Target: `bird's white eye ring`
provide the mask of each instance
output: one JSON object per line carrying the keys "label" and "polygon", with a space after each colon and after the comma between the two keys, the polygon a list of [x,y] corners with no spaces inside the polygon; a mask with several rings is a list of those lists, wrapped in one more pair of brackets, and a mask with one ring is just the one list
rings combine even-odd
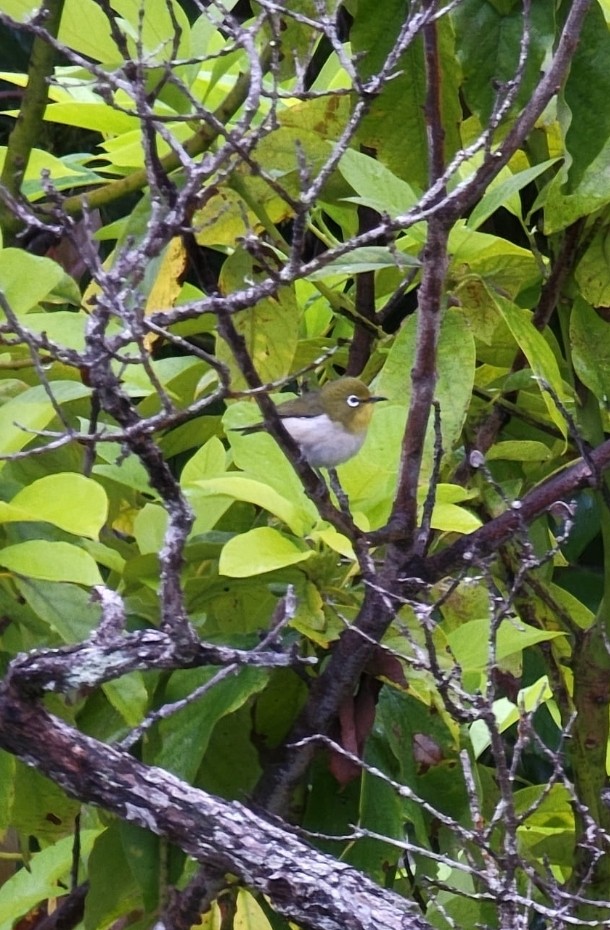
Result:
{"label": "bird's white eye ring", "polygon": [[360,398],[353,394],[352,394],[347,397],[347,403],[349,406],[354,408],[359,406],[361,402]]}

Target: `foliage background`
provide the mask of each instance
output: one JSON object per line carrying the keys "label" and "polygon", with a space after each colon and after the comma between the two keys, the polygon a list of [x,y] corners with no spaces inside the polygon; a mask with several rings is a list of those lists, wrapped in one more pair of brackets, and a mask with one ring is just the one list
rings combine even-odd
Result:
{"label": "foliage background", "polygon": [[[401,3],[204,4],[159,0],[50,0],[35,15],[22,0],[0,0],[4,100],[0,273],[0,496],[1,572],[0,819],[9,870],[0,892],[0,925],[114,927],[269,926],[370,926],[376,918],[352,894],[332,899],[356,868],[363,901],[385,902],[387,927],[610,927],[607,782],[610,663],[607,645],[609,355],[607,242],[610,9],[605,2],[522,3],[511,0]],[[349,511],[305,464],[279,424],[271,400],[344,373],[358,375],[390,400],[377,408],[363,452],[338,470]],[[254,421],[258,404],[272,434],[242,435],[233,428]],[[149,779],[160,777],[167,797],[187,799],[174,817]],[[284,843],[283,865],[270,853]],[[141,793],[127,801],[129,779]]]}

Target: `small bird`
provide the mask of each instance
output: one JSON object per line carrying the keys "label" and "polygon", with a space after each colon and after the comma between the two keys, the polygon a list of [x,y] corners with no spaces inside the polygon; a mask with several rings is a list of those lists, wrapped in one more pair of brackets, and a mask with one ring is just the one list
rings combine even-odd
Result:
{"label": "small bird", "polygon": [[[361,380],[351,377],[344,377],[326,383],[320,390],[306,393],[299,397],[277,405],[277,412],[288,432],[298,445],[312,468],[332,468],[348,460],[360,450],[364,442],[373,411],[372,405],[388,398],[373,395]],[[258,423],[238,430],[245,435],[265,430],[265,423]]]}

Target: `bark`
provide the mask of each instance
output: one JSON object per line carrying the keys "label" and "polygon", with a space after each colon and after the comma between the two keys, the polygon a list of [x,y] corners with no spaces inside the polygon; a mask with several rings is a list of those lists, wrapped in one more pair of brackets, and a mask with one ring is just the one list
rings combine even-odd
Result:
{"label": "bark", "polygon": [[331,930],[429,930],[429,924],[420,916],[412,903],[378,886],[357,871],[315,850],[278,822],[263,819],[238,802],[227,802],[194,788],[162,769],[144,766],[128,754],[82,734],[4,685],[0,691],[0,745],[62,786],[69,795],[104,808],[124,819],[168,838],[201,863],[231,875],[250,888],[267,896],[275,910],[302,927]]}

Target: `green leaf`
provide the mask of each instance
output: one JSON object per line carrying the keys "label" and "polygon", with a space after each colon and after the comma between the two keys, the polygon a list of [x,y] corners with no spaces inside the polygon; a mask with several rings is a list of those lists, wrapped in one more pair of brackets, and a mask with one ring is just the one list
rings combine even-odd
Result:
{"label": "green leaf", "polygon": [[[512,197],[559,161],[557,157],[520,171],[498,184],[490,187],[467,219],[467,226],[474,230],[480,226],[501,207],[508,209]],[[516,214],[521,217],[521,210]]]}
{"label": "green leaf", "polygon": [[34,835],[42,845],[73,834],[75,818],[80,810],[80,802],[68,797],[61,787],[38,771],[19,760],[16,762],[15,781],[15,793],[12,816],[13,826],[23,835]]}
{"label": "green leaf", "polygon": [[531,251],[500,237],[469,229],[464,222],[458,222],[452,229],[449,236],[450,276],[458,283],[471,281],[474,276],[480,276],[493,294],[507,294],[514,299],[525,289],[539,286],[541,277],[539,264]]}
{"label": "green leaf", "polygon": [[580,379],[592,392],[601,404],[606,405],[610,396],[610,325],[598,315],[593,308],[583,298],[577,297],[573,305],[570,320],[570,339],[572,347],[572,359],[576,373]]}
{"label": "green leaf", "polygon": [[0,502],[0,522],[33,521],[42,521],[50,523],[75,535],[96,539],[107,518],[108,503],[105,491],[98,483],[77,473],[59,473],[38,479],[18,493],[9,503]]}
{"label": "green leaf", "polygon": [[[416,318],[412,317],[406,321],[392,344],[383,369],[373,383],[374,392],[389,398],[388,402],[376,406],[365,444],[359,454],[340,467],[341,480],[350,500],[353,511],[363,513],[372,527],[380,525],[388,516],[396,487],[402,438],[411,391],[410,372],[413,366],[417,328]],[[471,400],[476,358],[473,334],[469,324],[458,311],[448,310],[443,319],[439,341],[437,366],[439,374],[435,395],[440,405],[443,448],[447,455],[460,440],[462,429]],[[420,482],[427,487],[431,475],[434,451],[434,425],[429,422]]]}
{"label": "green leaf", "polygon": [[[405,821],[408,817],[409,807],[393,788],[376,775],[366,771],[362,771],[358,823],[364,831],[368,828],[389,839],[400,840],[404,838]],[[348,863],[381,883],[390,868],[396,865],[401,855],[401,850],[394,844],[365,836],[350,847],[342,858]],[[365,763],[395,779],[398,775],[398,765],[389,748],[385,734],[380,729],[371,733],[366,742]]]}
{"label": "green leaf", "polygon": [[135,727],[140,723],[149,705],[149,698],[141,672],[132,672],[123,676],[118,680],[106,682],[102,687],[108,700],[130,727]]}
{"label": "green leaf", "polygon": [[[0,451],[4,455],[19,451],[33,440],[32,432],[44,429],[56,417],[56,412],[43,386],[39,385],[20,394],[0,407]],[[52,390],[56,403],[61,404],[89,396],[91,390],[78,381],[53,381]],[[0,469],[4,468],[5,462],[0,460]]]}
{"label": "green leaf", "polygon": [[551,596],[567,614],[573,622],[577,624],[581,629],[587,630],[592,626],[595,620],[595,614],[573,594],[556,584],[552,583],[548,585]]}
{"label": "green leaf", "polygon": [[[396,174],[423,189],[428,181],[428,144],[424,114],[426,99],[426,71],[421,36],[416,36],[397,61],[391,80],[380,87],[368,103],[367,112],[357,132],[356,142],[373,149],[380,161]],[[384,68],[388,56],[394,48],[405,22],[404,4],[399,0],[384,0],[382,16],[377,0],[359,0],[356,15],[350,29],[351,50],[358,72],[365,80]],[[460,69],[455,57],[453,28],[446,15],[435,22],[435,32],[439,50],[437,61],[445,155],[449,161],[460,144],[458,130],[462,114],[458,93],[461,79]]]}
{"label": "green leaf", "polygon": [[158,553],[163,545],[168,521],[167,511],[161,505],[148,503],[136,514],[133,524],[133,533],[141,554]]}
{"label": "green leaf", "polygon": [[274,692],[275,700],[272,709],[273,719],[285,724],[280,737],[274,741],[261,723],[259,705],[269,691],[269,684],[256,697],[255,702],[249,701],[218,720],[213,729],[197,775],[197,786],[210,793],[229,798],[243,797],[252,793],[261,774],[261,759],[252,739],[253,723],[258,737],[267,745],[276,745],[285,734],[298,709],[293,698],[294,692],[294,674],[289,682],[283,679],[284,689]]}
{"label": "green leaf", "polygon": [[[244,401],[233,404],[228,408],[223,419],[223,425],[230,444],[235,465],[244,472],[244,476],[257,480],[275,489],[279,494],[292,502],[302,512],[307,514],[310,525],[314,525],[318,517],[316,508],[306,496],[301,483],[288,460],[270,435],[263,431],[248,435],[239,432],[240,427],[252,424],[254,407],[253,403]],[[292,398],[292,394],[283,394],[272,398],[277,401]]]}
{"label": "green leaf", "polygon": [[567,788],[563,784],[544,784],[525,788],[514,792],[515,809],[518,816],[528,813],[526,819],[518,829],[519,849],[534,863],[545,861],[554,866],[559,866],[566,870],[566,874],[572,869],[574,852],[574,821],[573,800]]}
{"label": "green leaf", "polygon": [[531,319],[531,313],[518,307],[511,302],[497,295],[496,300],[499,309],[519,347],[526,357],[534,375],[541,383],[541,393],[550,416],[565,438],[568,428],[565,419],[557,407],[549,392],[544,390],[544,382],[550,386],[563,405],[569,409],[572,405],[572,400],[567,393],[556,359],[546,339],[534,326]]}
{"label": "green leaf", "polygon": [[109,828],[97,838],[89,857],[88,870],[90,885],[85,902],[85,910],[83,926],[88,930],[108,929],[114,925],[116,920],[129,913],[142,910],[142,894],[127,860],[122,840],[122,829],[120,823],[111,821]]}
{"label": "green leaf", "polygon": [[191,457],[182,470],[180,482],[182,487],[186,487],[195,481],[218,476],[225,473],[227,453],[219,437],[213,436],[202,446]]}
{"label": "green leaf", "polygon": [[[151,761],[192,783],[207,749],[212,732],[217,722],[243,705],[250,697],[263,689],[269,677],[268,669],[241,668],[238,674],[217,682],[200,700],[189,704],[172,715],[170,719],[162,721],[159,726],[161,746]],[[212,679],[217,671],[213,669],[196,669],[174,673],[164,695],[166,703],[179,701]]]}
{"label": "green leaf", "polygon": [[326,524],[321,529],[317,528],[311,532],[311,538],[315,540],[319,539],[327,546],[344,557],[352,561],[356,561],[356,558],[352,544],[348,538],[339,532],[332,526]]}
{"label": "green leaf", "polygon": [[233,924],[235,930],[273,930],[273,927],[267,918],[261,906],[250,891],[240,887],[237,894],[237,908]]}
{"label": "green leaf", "polygon": [[[280,380],[289,374],[297,347],[301,312],[296,302],[294,288],[280,288],[275,298],[264,298],[248,309],[233,315],[232,320],[250,355],[263,382]],[[226,294],[243,287],[245,281],[256,281],[252,257],[239,248],[223,263],[221,275],[221,290]],[[240,390],[247,387],[245,380],[228,345],[219,337],[216,348],[219,360],[229,367],[233,390]]]}
{"label": "green leaf", "polygon": [[12,824],[12,810],[15,791],[15,757],[4,750],[0,750],[0,837],[4,836],[6,829]]}
{"label": "green leaf", "polygon": [[39,540],[30,540],[7,547],[0,551],[0,565],[19,575],[49,581],[65,581],[90,586],[101,584],[102,580],[97,564],[89,554],[77,546],[63,542],[51,542]]}
{"label": "green leaf", "polygon": [[193,482],[192,486],[197,489],[201,495],[201,500],[198,493],[192,500],[205,506],[205,500],[208,495],[212,497],[218,495],[236,500],[246,501],[262,508],[273,514],[283,521],[296,536],[303,536],[307,534],[312,525],[308,514],[268,485],[232,472],[223,476]]}
{"label": "green leaf", "polygon": [[[545,675],[527,688],[521,689],[518,694],[517,704],[512,703],[508,698],[501,698],[493,703],[493,709],[499,731],[503,732],[511,726],[518,722],[523,711],[530,713],[553,698],[553,692]],[[477,720],[470,726],[470,738],[476,759],[489,747],[491,741],[488,728],[483,720]]]}
{"label": "green leaf", "polygon": [[[500,4],[473,0],[465,0],[452,10],[452,20],[455,25],[457,55],[464,73],[462,91],[471,110],[486,124],[498,96],[498,86],[514,79],[518,65],[524,29],[523,11],[520,5],[503,3],[501,11],[493,8]],[[530,9],[527,54],[524,71],[519,83],[516,101],[519,107],[527,103],[539,80],[545,57],[551,53],[555,34],[555,8],[552,4],[534,3]]]}
{"label": "green leaf", "polygon": [[558,99],[559,127],[564,137],[561,154],[565,154],[565,163],[550,185],[545,197],[544,229],[549,234],[565,228],[579,218],[604,208],[610,200],[610,77],[605,64],[610,53],[610,35],[599,3],[593,3],[584,21],[580,40],[573,57],[563,92]]}
{"label": "green leaf", "polygon": [[551,449],[542,442],[527,440],[503,441],[495,443],[486,454],[487,461],[501,460],[523,462],[529,462],[548,461],[552,455]]}
{"label": "green leaf", "polygon": [[54,629],[65,643],[76,643],[89,637],[92,631],[97,628],[101,614],[100,605],[92,603],[89,593],[76,584],[57,582],[36,581],[30,578],[16,578],[14,581],[21,596],[38,617]]}
{"label": "green leaf", "polygon": [[607,231],[604,229],[596,234],[575,267],[575,277],[581,291],[581,297],[590,304],[596,307],[610,305],[610,239]]}
{"label": "green leaf", "polygon": [[[159,903],[159,897],[162,886],[159,880],[161,842],[160,838],[148,830],[127,821],[119,821],[117,825],[120,835],[125,858],[135,882],[141,893],[146,911],[150,913],[154,912]],[[96,930],[101,924],[95,923]]]}
{"label": "green leaf", "polygon": [[[0,930],[11,930],[17,918],[25,914],[41,902],[57,896],[58,881],[68,882],[73,860],[74,836],[68,836],[53,845],[33,855],[28,869],[21,869],[0,887]],[[80,833],[81,852],[84,857],[88,855],[95,839],[100,833],[100,829],[84,829]]]}
{"label": "green leaf", "polygon": [[356,202],[370,207],[380,213],[384,213],[393,218],[408,212],[418,202],[418,196],[411,186],[397,176],[378,160],[349,148],[341,158],[338,168],[341,174],[359,196],[347,198],[350,202]]}
{"label": "green leaf", "polygon": [[[488,618],[473,620],[447,633],[447,640],[452,654],[460,665],[463,671],[485,671],[489,662],[489,647],[490,623]],[[495,656],[498,663],[516,653],[520,653],[529,646],[567,635],[562,632],[556,631],[540,630],[518,620],[513,621],[503,620],[497,632]]]}
{"label": "green leaf", "polygon": [[454,532],[466,534],[472,532],[481,526],[481,520],[475,514],[460,507],[454,504],[445,502],[436,502],[433,509],[431,520],[431,524],[433,528],[445,532]]}
{"label": "green leaf", "polygon": [[421,262],[414,258],[401,252],[376,246],[356,248],[345,255],[333,260],[323,268],[307,276],[309,280],[314,281],[326,278],[332,275],[349,276],[368,271],[374,271],[384,268],[397,268],[402,270],[420,266]]}
{"label": "green leaf", "polygon": [[29,330],[38,335],[45,334],[50,340],[67,348],[82,352],[85,346],[85,327],[89,318],[84,312],[56,311],[52,313],[33,313],[29,314],[26,322]]}
{"label": "green leaf", "polygon": [[305,561],[313,555],[313,550],[308,549],[270,527],[260,527],[233,537],[224,547],[221,553],[219,564],[219,574],[231,577],[247,577],[279,569]]}
{"label": "green leaf", "polygon": [[[596,2],[592,7],[584,21],[580,40],[573,57],[564,90],[565,103],[570,112],[565,139],[565,146],[570,155],[569,164],[568,192],[574,192],[581,186],[587,168],[596,162],[599,170],[604,163],[607,167],[610,150],[608,140],[610,133],[610,76],[605,66],[606,56],[610,55],[610,34],[600,7]],[[606,203],[610,192],[607,179],[597,170],[596,175],[600,185],[599,196],[604,196]],[[590,175],[589,184],[594,179]]]}
{"label": "green leaf", "polygon": [[42,301],[66,276],[60,265],[50,259],[29,254],[21,249],[8,248],[0,251],[0,288],[8,304],[17,316],[26,313]]}
{"label": "green leaf", "polygon": [[46,121],[61,124],[65,126],[73,126],[94,131],[105,134],[118,135],[138,129],[138,121],[136,117],[117,109],[102,101],[92,102],[80,99],[71,101],[52,103],[47,106],[44,117]]}

